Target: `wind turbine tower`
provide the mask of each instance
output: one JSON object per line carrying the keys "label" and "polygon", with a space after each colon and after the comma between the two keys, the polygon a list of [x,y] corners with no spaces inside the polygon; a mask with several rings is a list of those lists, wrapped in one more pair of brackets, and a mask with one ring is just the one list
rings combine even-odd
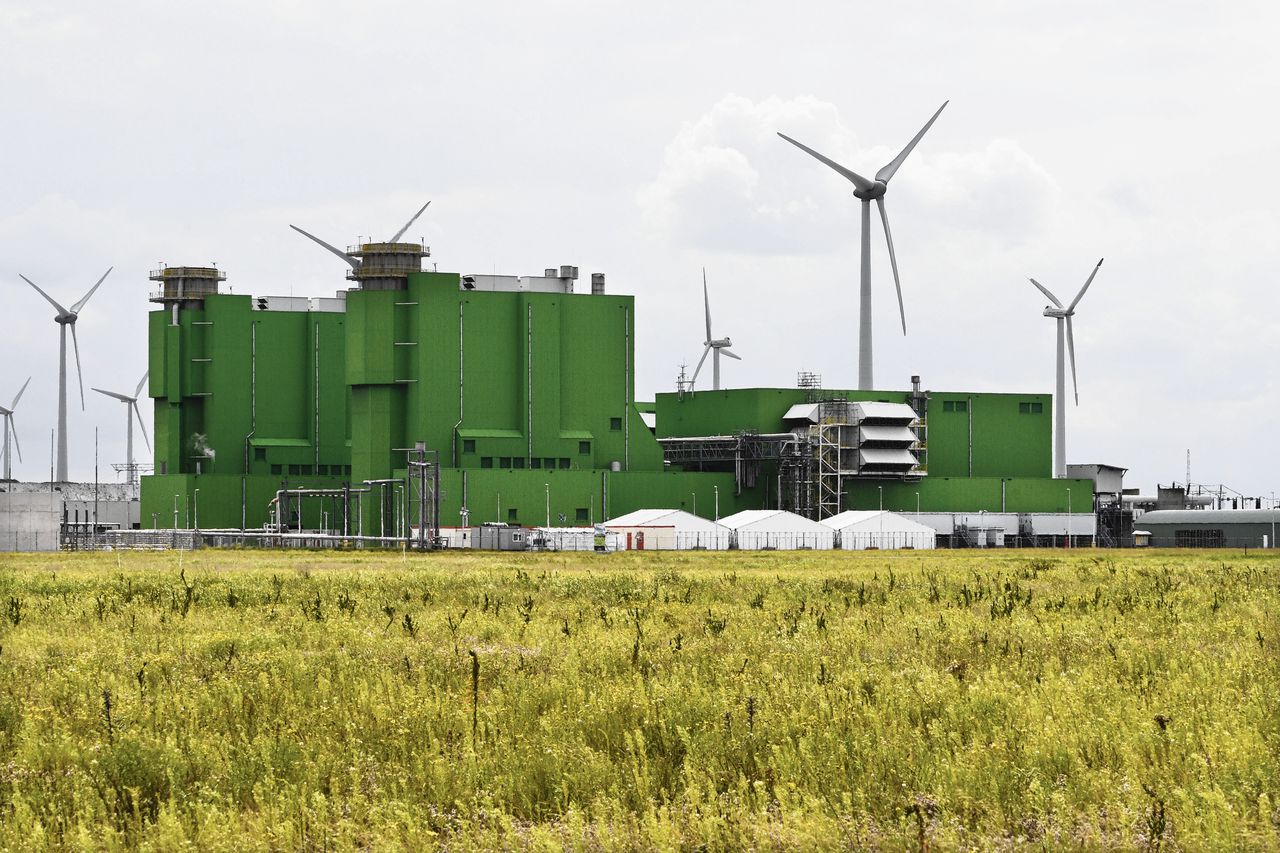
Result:
{"label": "wind turbine tower", "polygon": [[889,182],[950,101],[946,101],[896,157],[877,172],[873,181],[868,179],[780,132],[779,136],[814,157],[846,178],[854,185],[853,195],[861,201],[861,264],[860,283],[858,390],[870,390],[874,389],[872,348],[871,265],[871,226],[870,203],[875,200],[884,229],[899,305],[903,334],[906,334],[905,313],[895,253],[884,201]]}
{"label": "wind turbine tower", "polygon": [[145,421],[140,412],[137,401],[149,374],[148,370],[139,382],[132,396],[95,387],[91,389],[125,403],[127,412],[127,479],[131,484],[137,481],[137,467],[134,461],[133,444],[133,416],[137,412],[139,425],[148,448],[150,450],[149,438],[145,429]]}
{"label": "wind turbine tower", "polygon": [[70,330],[74,348],[82,411],[84,407],[83,382],[75,326],[80,311],[114,268],[109,268],[85,296],[69,309],[65,308],[24,275],[19,275],[56,309],[55,321],[60,327],[59,390],[58,426],[55,482],[68,482],[67,410],[66,399],[67,395],[66,342],[68,327]]}
{"label": "wind turbine tower", "polygon": [[1055,478],[1065,478],[1067,474],[1066,451],[1065,360],[1069,354],[1075,402],[1078,406],[1078,388],[1074,350],[1072,318],[1078,305],[1103,263],[1100,259],[1083,286],[1068,306],[1064,307],[1055,295],[1033,278],[1030,282],[1053,303],[1043,309],[1043,316],[1056,319],[1056,394],[1054,402],[1055,414]]}
{"label": "wind turbine tower", "polygon": [[731,339],[727,337],[719,339],[713,337],[705,270],[704,267],[703,272],[704,300],[706,339],[704,341],[704,350],[689,384],[692,388],[709,353],[713,355],[713,390],[720,390],[720,358],[721,354],[740,361],[741,357],[732,352],[729,348],[732,344]]}
{"label": "wind turbine tower", "polygon": [[3,480],[12,480],[10,438],[12,437],[13,447],[17,449],[20,462],[21,460],[21,453],[17,435],[13,422],[13,413],[30,380],[29,376],[8,408],[0,406],[0,415],[3,419],[2,427],[3,431],[3,455],[4,459],[3,474]]}

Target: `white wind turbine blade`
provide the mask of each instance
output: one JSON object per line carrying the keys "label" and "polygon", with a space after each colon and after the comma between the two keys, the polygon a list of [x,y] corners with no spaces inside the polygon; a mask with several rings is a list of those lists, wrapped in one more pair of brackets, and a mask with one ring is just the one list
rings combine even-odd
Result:
{"label": "white wind turbine blade", "polygon": [[906,334],[905,311],[899,276],[898,268],[890,228],[887,217],[884,199],[880,197],[876,201],[880,217],[882,221],[886,238],[900,311],[900,317],[904,335]]}
{"label": "white wind turbine blade", "polygon": [[71,313],[28,278],[20,273],[19,276],[45,298],[51,305],[57,309],[60,315]]}
{"label": "white wind turbine blade", "polygon": [[866,178],[841,165],[786,135],[779,132],[777,135],[809,154],[850,180],[859,190],[868,191],[874,187],[874,183]]}
{"label": "white wind turbine blade", "polygon": [[146,383],[149,376],[149,370],[146,371],[136,387],[133,397],[135,401],[140,395],[143,388]]}
{"label": "white wind turbine blade", "polygon": [[722,354],[736,360],[742,360],[742,358],[726,348],[720,348],[719,351]]}
{"label": "white wind turbine blade", "polygon": [[709,299],[706,280],[705,267],[703,271],[704,297],[705,324],[706,330],[706,336],[705,343],[709,343],[712,339],[712,331],[711,318],[709,306]]}
{"label": "white wind turbine blade", "polygon": [[11,403],[10,410],[14,410],[18,404],[19,401],[25,391],[31,380],[31,377],[28,378]]}
{"label": "white wind turbine blade", "polygon": [[136,399],[129,402],[138,418],[138,425],[141,430],[149,452],[151,447],[145,426],[145,423],[137,403]]}
{"label": "white wind turbine blade", "polygon": [[898,155],[893,160],[878,171],[876,175],[876,180],[887,184],[908,156],[926,133],[949,102],[949,99],[939,108],[925,125]]}
{"label": "white wind turbine blade", "polygon": [[1098,263],[1089,276],[1086,282],[1075,298],[1070,304],[1066,310],[1070,313],[1080,301],[1091,284],[1102,264],[1104,259],[1100,259]]}
{"label": "white wind turbine blade", "polygon": [[89,300],[103,282],[112,271],[114,267],[110,267],[104,274],[82,299],[73,305],[70,310],[70,313],[77,314]]}
{"label": "white wind turbine blade", "polygon": [[337,256],[352,267],[353,271],[359,271],[360,267],[360,260],[338,249],[306,231],[291,224],[289,227],[306,237]]}
{"label": "white wind turbine blade", "polygon": [[712,347],[709,343],[704,346],[704,352],[698,363],[690,383],[691,385],[696,382],[699,373],[708,355],[712,351]]}
{"label": "white wind turbine blade", "polygon": [[82,412],[85,406],[83,391],[83,382],[80,358],[78,350],[78,339],[76,333],[76,327],[74,322],[70,322],[69,324],[72,337],[76,363],[77,375],[79,383],[80,396],[82,405]]}
{"label": "white wind turbine blade", "polygon": [[410,220],[387,242],[396,243],[413,224],[416,220],[427,208],[431,202],[427,201]]}
{"label": "white wind turbine blade", "polygon": [[1063,308],[1062,303],[1046,288],[1033,278],[1028,280],[1048,298],[1049,298],[1054,305],[1060,309]]}
{"label": "white wind turbine blade", "polygon": [[133,398],[127,397],[127,395],[94,387],[90,389],[123,402],[129,403],[133,402]]}
{"label": "white wind turbine blade", "polygon": [[1078,406],[1078,386],[1074,348],[1072,318],[1072,314],[1066,315],[1066,339],[1072,375],[1072,379],[1075,402]]}
{"label": "white wind turbine blade", "polygon": [[12,411],[6,416],[6,428],[8,428],[13,439],[20,463],[22,460],[22,456],[18,436],[14,422]]}

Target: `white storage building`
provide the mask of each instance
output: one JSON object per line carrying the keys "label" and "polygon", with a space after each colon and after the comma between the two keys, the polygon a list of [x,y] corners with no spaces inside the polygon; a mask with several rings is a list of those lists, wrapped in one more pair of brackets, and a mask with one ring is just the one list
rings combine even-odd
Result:
{"label": "white storage building", "polygon": [[834,548],[834,531],[829,527],[796,514],[780,510],[746,510],[721,519],[719,523],[734,531],[737,548],[744,550],[791,550],[804,549],[827,550]]}
{"label": "white storage building", "polygon": [[933,528],[896,513],[885,511],[851,511],[839,513],[820,522],[839,534],[839,548],[846,550],[879,549],[934,549],[936,545],[936,532]]}
{"label": "white storage building", "polygon": [[723,525],[681,510],[667,509],[641,509],[607,521],[605,526],[610,533],[619,535],[618,548],[622,550],[690,550],[694,549],[723,550],[729,548],[732,532]]}

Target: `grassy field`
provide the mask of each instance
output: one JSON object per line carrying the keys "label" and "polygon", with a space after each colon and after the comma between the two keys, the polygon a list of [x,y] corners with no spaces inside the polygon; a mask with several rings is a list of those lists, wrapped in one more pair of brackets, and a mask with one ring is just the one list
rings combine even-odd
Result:
{"label": "grassy field", "polygon": [[1280,844],[1280,561],[1257,554],[1076,551],[822,554],[395,555],[233,553],[0,555],[0,844],[6,848],[386,849],[919,848],[1274,848]]}

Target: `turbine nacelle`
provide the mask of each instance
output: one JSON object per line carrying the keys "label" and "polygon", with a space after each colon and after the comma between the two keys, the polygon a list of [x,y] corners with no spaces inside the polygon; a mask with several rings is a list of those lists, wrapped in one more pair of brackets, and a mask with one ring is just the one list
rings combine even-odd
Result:
{"label": "turbine nacelle", "polygon": [[704,346],[719,348],[727,348],[732,346],[732,342],[730,338],[726,337],[721,339],[704,341]]}
{"label": "turbine nacelle", "polygon": [[888,187],[886,181],[876,180],[867,189],[858,188],[853,191],[853,195],[857,198],[864,201],[873,201],[881,199],[886,195]]}

